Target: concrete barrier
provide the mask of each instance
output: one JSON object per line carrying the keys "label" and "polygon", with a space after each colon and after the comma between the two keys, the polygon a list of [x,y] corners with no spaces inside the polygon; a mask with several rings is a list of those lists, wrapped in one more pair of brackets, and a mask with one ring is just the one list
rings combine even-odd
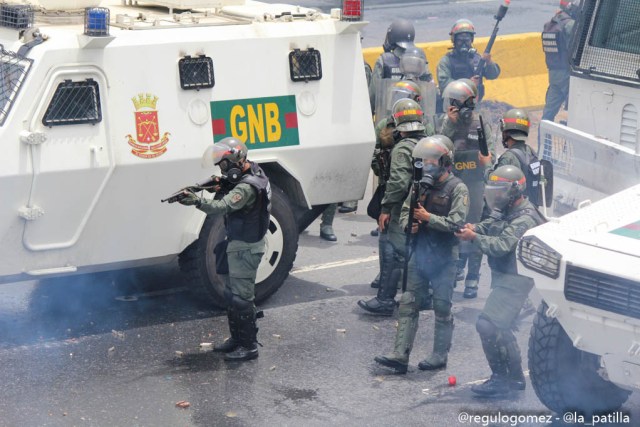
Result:
{"label": "concrete barrier", "polygon": [[[548,83],[548,75],[541,43],[541,33],[525,33],[513,35],[498,36],[492,50],[492,59],[501,66],[501,73],[497,80],[485,80],[486,91],[485,99],[504,102],[519,108],[538,109],[544,105],[545,96]],[[446,41],[416,44],[424,50],[429,62],[429,67],[435,78],[437,65],[440,59],[444,56],[451,46],[451,41]],[[363,52],[365,60],[373,67],[377,59],[382,52],[382,48],[365,48]],[[488,37],[474,39],[474,47],[482,53],[488,41]]]}

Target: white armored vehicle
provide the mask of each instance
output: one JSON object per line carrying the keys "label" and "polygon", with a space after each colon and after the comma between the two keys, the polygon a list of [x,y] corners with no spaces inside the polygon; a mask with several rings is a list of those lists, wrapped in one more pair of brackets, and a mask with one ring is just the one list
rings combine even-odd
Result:
{"label": "white armored vehicle", "polygon": [[543,299],[532,328],[529,343],[529,365],[531,381],[538,397],[549,408],[557,412],[579,411],[589,415],[617,410],[632,391],[640,388],[640,184],[640,3],[632,0],[583,0],[572,52],[568,127],[544,121],[541,125],[543,157],[554,163],[554,201],[556,209],[577,210],[529,231],[518,246],[519,273],[535,278],[535,287]]}
{"label": "white armored vehicle", "polygon": [[268,248],[257,275],[256,301],[262,301],[278,289],[291,270],[298,244],[298,232],[306,227],[328,203],[360,199],[364,194],[375,137],[372,124],[359,35],[361,1],[344,0],[348,10],[333,10],[331,16],[296,6],[240,0],[156,0],[142,1],[43,0],[0,2],[0,140],[4,149],[0,159],[0,280],[5,282],[125,268],[179,260],[191,287],[219,305],[223,305],[221,280],[216,276],[213,246],[225,236],[221,219],[173,204],[159,202],[178,189],[204,180],[216,171],[203,169],[200,160],[208,145],[230,135],[247,143],[250,159],[259,163],[271,179],[273,191],[272,219],[268,234]]}

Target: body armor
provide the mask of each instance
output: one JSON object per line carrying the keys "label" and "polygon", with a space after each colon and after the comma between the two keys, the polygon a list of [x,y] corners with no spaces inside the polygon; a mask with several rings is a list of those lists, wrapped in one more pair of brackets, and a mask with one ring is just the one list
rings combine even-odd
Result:
{"label": "body armor", "polygon": [[256,163],[252,163],[250,169],[242,177],[240,182],[251,185],[257,192],[257,198],[253,206],[241,209],[226,216],[226,228],[228,240],[240,240],[249,243],[254,243],[260,241],[266,234],[270,222],[271,200],[271,189],[268,178],[264,172]]}
{"label": "body armor", "polygon": [[565,29],[566,24],[572,19],[566,12],[561,12],[544,25],[542,36],[542,44],[545,55],[546,64],[549,69],[567,69],[568,65],[568,51],[567,47],[568,40],[566,40]]}

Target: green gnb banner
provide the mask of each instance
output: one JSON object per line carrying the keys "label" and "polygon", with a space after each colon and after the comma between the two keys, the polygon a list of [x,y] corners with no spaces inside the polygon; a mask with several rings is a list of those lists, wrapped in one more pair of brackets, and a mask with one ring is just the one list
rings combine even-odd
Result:
{"label": "green gnb banner", "polygon": [[299,145],[298,123],[295,95],[235,100],[217,101],[210,102],[214,142],[226,137],[234,137],[245,143],[249,149],[255,149]]}

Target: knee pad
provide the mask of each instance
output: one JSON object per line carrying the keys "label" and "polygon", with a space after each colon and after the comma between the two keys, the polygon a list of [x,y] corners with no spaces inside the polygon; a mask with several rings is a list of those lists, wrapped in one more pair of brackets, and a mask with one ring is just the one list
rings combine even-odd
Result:
{"label": "knee pad", "polygon": [[412,292],[408,291],[403,293],[400,299],[399,308],[398,313],[399,317],[408,316],[413,316],[418,314],[418,307],[415,294]]}
{"label": "knee pad", "polygon": [[451,315],[451,303],[447,301],[439,299],[433,299],[433,309],[436,317],[445,318],[449,318]]}
{"label": "knee pad", "polygon": [[498,328],[486,317],[482,315],[480,315],[476,323],[476,329],[478,333],[479,333],[481,337],[497,337],[499,332]]}
{"label": "knee pad", "polygon": [[254,306],[253,301],[245,300],[234,294],[232,294],[231,300],[229,306],[234,310],[241,312],[252,310]]}

